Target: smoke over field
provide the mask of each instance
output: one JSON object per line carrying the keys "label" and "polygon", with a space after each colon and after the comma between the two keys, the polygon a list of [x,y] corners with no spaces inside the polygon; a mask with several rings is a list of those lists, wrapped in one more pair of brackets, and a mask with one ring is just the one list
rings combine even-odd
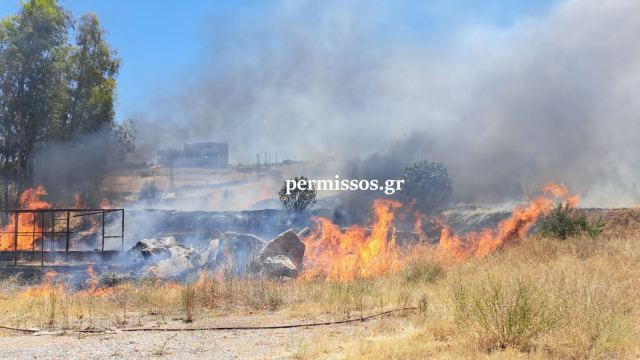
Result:
{"label": "smoke over field", "polygon": [[[115,357],[357,359],[470,358],[640,358],[640,315],[640,210],[638,140],[640,102],[633,97],[640,88],[639,2],[630,0],[603,3],[590,0],[500,1],[326,1],[292,0],[244,2],[131,2],[117,22],[109,22],[125,2],[84,1],[99,13],[76,18],[76,1],[24,0],[15,14],[0,23],[0,309],[0,358]],[[121,63],[140,61],[158,83],[153,86],[137,77],[135,86],[146,88],[144,96],[130,96],[131,77],[118,77]],[[116,90],[137,107],[131,121],[120,119]],[[196,42],[185,29],[197,21],[202,31]],[[127,36],[110,38],[97,18],[104,15],[108,29]],[[187,52],[178,39],[203,50],[199,56]],[[165,58],[154,53],[152,42],[161,46]],[[207,12],[206,22],[187,15]],[[139,52],[131,53],[128,43],[140,44]],[[139,31],[149,42],[134,42]]]}
{"label": "smoke over field", "polygon": [[[539,13],[501,26],[489,26],[471,21],[460,21],[459,29],[444,41],[434,41],[429,28],[419,30],[410,40],[388,27],[393,17],[408,3],[358,2],[276,2],[265,8],[245,10],[231,19],[212,18],[206,25],[205,38],[210,47],[201,60],[180,79],[168,85],[166,94],[151,102],[156,109],[142,119],[164,128],[162,145],[213,138],[228,139],[237,161],[254,161],[256,153],[269,149],[284,154],[300,154],[327,165],[328,172],[352,172],[354,163],[365,162],[367,171],[394,177],[398,169],[417,159],[441,160],[449,169],[458,200],[495,202],[531,193],[549,181],[559,181],[585,196],[584,204],[608,206],[634,203],[637,197],[635,181],[640,165],[635,157],[638,103],[630,100],[639,87],[640,47],[635,38],[640,26],[637,17],[640,5],[630,0],[603,3],[586,0],[573,0],[554,5]],[[149,148],[157,133],[141,134],[140,148]]]}

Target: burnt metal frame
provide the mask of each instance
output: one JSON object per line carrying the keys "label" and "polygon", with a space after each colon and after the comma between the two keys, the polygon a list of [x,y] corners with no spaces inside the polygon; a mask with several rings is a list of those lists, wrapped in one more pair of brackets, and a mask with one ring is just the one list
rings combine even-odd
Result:
{"label": "burnt metal frame", "polygon": [[[31,235],[34,239],[33,243],[32,251],[35,252],[35,241],[36,235],[40,235],[41,241],[41,264],[44,265],[45,241],[45,235],[50,235],[51,252],[55,252],[55,241],[57,236],[65,235],[65,252],[69,252],[71,230],[70,232],[70,221],[71,217],[80,217],[94,215],[101,215],[102,220],[101,227],[101,252],[104,252],[105,239],[112,238],[121,238],[121,251],[124,251],[124,222],[125,220],[124,209],[96,209],[58,208],[48,208],[46,209],[0,209],[0,213],[14,214],[14,228],[12,232],[14,235],[14,266],[17,265],[18,249],[18,237]],[[121,212],[121,235],[105,235],[105,214],[114,212]],[[32,232],[19,231],[19,213],[30,213],[34,215],[33,228]],[[56,232],[56,221],[66,220],[66,231]],[[45,231],[45,213],[51,213],[51,218],[50,231]],[[35,228],[38,214],[40,214],[41,222],[41,231],[36,233]],[[66,217],[60,218],[56,218],[56,213],[66,213]],[[71,213],[80,213],[72,216]]]}

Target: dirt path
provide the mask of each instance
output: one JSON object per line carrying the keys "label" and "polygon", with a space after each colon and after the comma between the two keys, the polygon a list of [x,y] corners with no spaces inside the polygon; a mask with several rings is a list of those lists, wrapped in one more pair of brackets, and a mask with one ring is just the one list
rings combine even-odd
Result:
{"label": "dirt path", "polygon": [[361,324],[299,329],[285,329],[262,331],[221,331],[121,333],[92,335],[80,335],[76,334],[35,336],[31,335],[18,335],[6,333],[0,337],[0,358],[5,359],[103,359],[107,358],[148,359],[160,358],[167,359],[293,359],[298,350],[316,337],[334,336],[349,337],[362,333],[366,328]]}

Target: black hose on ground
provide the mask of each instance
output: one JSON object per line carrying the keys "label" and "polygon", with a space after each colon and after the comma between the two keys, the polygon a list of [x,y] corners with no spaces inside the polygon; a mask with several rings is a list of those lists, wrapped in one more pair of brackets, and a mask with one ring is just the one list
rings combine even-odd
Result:
{"label": "black hose on ground", "polygon": [[[350,319],[332,321],[295,324],[274,325],[260,326],[229,326],[203,327],[181,328],[128,328],[116,329],[116,331],[127,332],[164,331],[162,332],[202,331],[221,331],[244,330],[267,330],[310,327],[325,326],[367,321],[382,316],[405,311],[417,310],[417,307],[407,307],[397,309],[389,310],[362,317]],[[8,330],[26,333],[39,333],[41,330],[10,327],[0,325],[0,329]],[[84,330],[75,330],[70,332],[79,333],[104,333],[110,330],[90,329]]]}

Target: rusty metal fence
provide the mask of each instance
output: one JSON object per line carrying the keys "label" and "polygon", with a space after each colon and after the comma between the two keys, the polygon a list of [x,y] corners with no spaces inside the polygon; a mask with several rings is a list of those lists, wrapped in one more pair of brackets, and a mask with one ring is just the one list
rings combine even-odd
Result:
{"label": "rusty metal fence", "polygon": [[[105,243],[111,239],[119,239],[120,252],[124,250],[124,230],[125,220],[124,209],[95,209],[49,208],[47,209],[14,209],[0,210],[0,214],[9,221],[0,229],[1,249],[0,254],[6,258],[9,252],[13,254],[13,262],[16,266],[19,259],[25,255],[33,260],[35,253],[40,253],[40,262],[44,266],[45,254],[78,252],[87,253],[113,252],[113,245],[105,251]],[[90,239],[95,237],[94,249],[86,249],[90,244],[85,244],[84,249],[74,249],[72,238],[77,235],[72,228],[73,219],[92,217],[95,225],[85,237]],[[105,234],[107,223],[111,224],[111,231],[116,230],[114,234]],[[25,241],[31,245],[29,250],[24,247]]]}

